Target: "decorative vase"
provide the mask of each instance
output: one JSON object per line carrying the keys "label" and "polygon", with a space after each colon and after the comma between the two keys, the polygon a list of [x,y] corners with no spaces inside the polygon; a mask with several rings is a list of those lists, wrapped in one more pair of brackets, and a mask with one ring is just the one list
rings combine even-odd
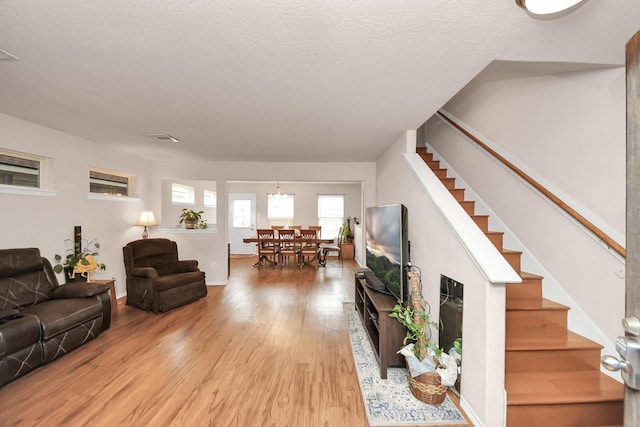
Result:
{"label": "decorative vase", "polygon": [[185,222],[185,228],[190,229],[195,229],[196,221],[197,220],[193,220],[185,219],[184,224]]}

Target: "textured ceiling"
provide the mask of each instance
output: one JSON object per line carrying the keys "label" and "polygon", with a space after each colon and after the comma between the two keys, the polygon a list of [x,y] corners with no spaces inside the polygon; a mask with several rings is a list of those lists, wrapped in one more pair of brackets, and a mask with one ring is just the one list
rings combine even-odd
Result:
{"label": "textured ceiling", "polygon": [[[0,112],[17,117],[147,158],[166,159],[179,156],[216,160],[289,161],[374,161],[404,130],[417,128],[493,60],[603,64],[624,64],[624,44],[640,27],[640,0],[589,0],[570,14],[554,19],[535,19],[516,6],[514,0],[320,1],[175,0],[170,2],[143,0],[79,1],[3,0],[0,6],[0,47],[21,60],[0,62]],[[180,144],[153,141],[147,133],[167,133],[180,139]]]}

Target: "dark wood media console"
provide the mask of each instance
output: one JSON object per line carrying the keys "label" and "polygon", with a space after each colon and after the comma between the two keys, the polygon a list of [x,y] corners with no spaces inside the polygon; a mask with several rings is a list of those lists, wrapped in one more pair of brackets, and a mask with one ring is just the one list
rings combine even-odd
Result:
{"label": "dark wood media console", "polygon": [[359,314],[378,360],[380,368],[380,378],[387,379],[387,366],[403,366],[403,357],[396,352],[402,347],[402,342],[406,334],[406,328],[395,319],[388,316],[397,302],[392,296],[379,293],[367,287],[364,278],[355,277],[355,309]]}

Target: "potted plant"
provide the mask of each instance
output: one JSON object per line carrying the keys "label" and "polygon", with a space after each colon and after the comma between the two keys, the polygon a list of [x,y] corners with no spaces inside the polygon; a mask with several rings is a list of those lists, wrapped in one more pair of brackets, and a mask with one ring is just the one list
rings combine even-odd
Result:
{"label": "potted plant", "polygon": [[[73,248],[67,249],[68,254],[63,258],[60,254],[55,254],[54,258],[56,262],[53,268],[54,272],[58,273],[65,272],[65,276],[66,282],[79,281],[90,281],[90,274],[97,269],[106,270],[106,265],[103,263],[98,263],[94,258],[99,255],[100,244],[96,238],[90,241],[78,239],[76,243],[72,244]],[[64,241],[67,242],[72,242],[71,238]],[[84,246],[80,243],[84,243]]]}
{"label": "potted plant", "polygon": [[343,236],[344,242],[349,243],[353,241],[354,236],[353,232],[351,228],[351,217],[348,217],[344,223],[343,226]]}
{"label": "potted plant", "polygon": [[[204,211],[196,211],[191,209],[183,208],[180,215],[180,219],[179,223],[182,224],[184,223],[187,229],[206,228],[206,222],[202,218],[202,214],[204,214]],[[204,226],[201,225],[204,224]]]}
{"label": "potted plant", "polygon": [[454,384],[457,377],[457,365],[455,359],[430,342],[430,327],[438,325],[430,320],[430,316],[425,307],[420,289],[419,278],[412,272],[407,272],[410,280],[412,289],[409,302],[405,306],[400,300],[388,316],[395,318],[407,328],[407,332],[403,342],[404,347],[399,351],[405,358],[407,364],[409,384],[413,395],[423,402],[434,405],[443,403],[448,387]]}

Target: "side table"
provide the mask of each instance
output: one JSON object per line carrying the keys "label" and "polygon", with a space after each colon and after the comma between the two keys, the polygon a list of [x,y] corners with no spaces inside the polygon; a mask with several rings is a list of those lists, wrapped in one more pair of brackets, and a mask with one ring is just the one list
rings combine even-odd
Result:
{"label": "side table", "polygon": [[108,285],[110,289],[111,305],[111,311],[112,315],[116,315],[118,311],[116,291],[115,288],[115,280],[111,279],[105,280],[98,280],[94,279],[89,283],[104,284]]}

